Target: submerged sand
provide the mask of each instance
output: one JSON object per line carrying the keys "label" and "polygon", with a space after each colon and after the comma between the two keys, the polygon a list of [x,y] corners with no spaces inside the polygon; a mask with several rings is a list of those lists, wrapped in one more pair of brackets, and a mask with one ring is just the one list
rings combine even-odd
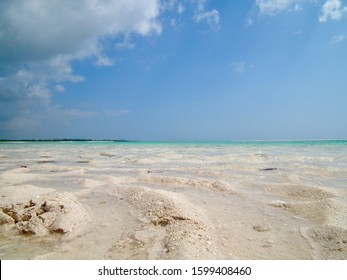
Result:
{"label": "submerged sand", "polygon": [[258,146],[180,145],[88,145],[82,146],[62,144],[58,145],[22,145],[2,146],[0,152],[0,259],[347,259],[347,179],[346,147],[322,151],[325,147]]}

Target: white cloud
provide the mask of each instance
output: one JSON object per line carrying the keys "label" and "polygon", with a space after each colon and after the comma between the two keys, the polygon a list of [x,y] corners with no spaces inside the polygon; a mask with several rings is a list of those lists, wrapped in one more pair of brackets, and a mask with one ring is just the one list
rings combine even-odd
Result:
{"label": "white cloud", "polygon": [[256,4],[258,7],[260,11],[260,13],[270,15],[275,14],[279,12],[287,9],[291,7],[295,4],[296,5],[292,8],[297,11],[301,9],[300,5],[297,3],[303,1],[301,0],[256,0]]}
{"label": "white cloud", "polygon": [[346,39],[346,36],[344,35],[339,35],[332,37],[331,42],[333,44],[339,43]]}
{"label": "white cloud", "polygon": [[303,10],[303,4],[308,3],[315,5],[322,5],[321,9],[321,13],[318,19],[320,23],[321,22],[325,22],[329,19],[339,21],[343,16],[347,14],[347,6],[343,6],[341,0],[324,0],[324,5],[322,1],[313,0],[255,0],[255,5],[259,8],[260,14],[267,15],[274,15],[280,12],[285,11],[296,11],[298,12]]}
{"label": "white cloud", "polygon": [[240,61],[238,62],[234,62],[227,65],[227,66],[232,68],[235,73],[237,73],[241,74],[254,68],[256,66],[253,64],[251,64],[246,61]]}
{"label": "white cloud", "polygon": [[0,58],[2,62],[2,73],[6,70],[20,67],[25,63],[35,63],[60,60],[59,69],[63,63],[68,68],[71,61],[94,57],[101,64],[110,64],[103,53],[102,39],[117,36],[122,33],[136,33],[143,36],[161,32],[161,27],[157,20],[160,10],[160,4],[158,0],[112,0],[108,1],[96,0],[38,0],[34,1],[18,0],[2,1],[0,8],[0,25],[2,29],[0,36]]}
{"label": "white cloud", "polygon": [[294,7],[294,10],[297,11],[301,11],[303,8],[300,4],[296,4]]}
{"label": "white cloud", "polygon": [[179,15],[183,14],[184,10],[185,12],[185,8],[181,2],[178,4],[177,10],[178,14],[181,14]]}
{"label": "white cloud", "polygon": [[53,88],[53,89],[58,92],[64,92],[65,91],[65,87],[59,84],[57,85]]}
{"label": "white cloud", "polygon": [[244,73],[246,70],[246,62],[244,61],[240,62],[236,62],[231,64],[231,65],[233,68],[235,72],[240,73]]}
{"label": "white cloud", "polygon": [[163,1],[161,5],[162,5],[162,9],[171,11],[175,9],[176,4],[177,0],[166,0],[164,1]]}
{"label": "white cloud", "polygon": [[206,0],[197,0],[197,7],[196,7],[194,16],[194,20],[198,23],[205,21],[212,27],[218,27],[219,25],[220,19],[219,12],[215,9],[213,9],[208,11],[207,12],[205,8]]}
{"label": "white cloud", "polygon": [[107,1],[85,0],[40,0],[32,1],[19,0],[15,1],[5,1],[0,10],[0,23],[4,28],[0,38],[1,42],[1,53],[11,58],[46,59],[58,54],[70,54],[72,59],[79,59],[100,53],[103,49],[98,45],[100,37],[115,36],[123,32],[128,33],[134,32],[144,36],[153,33],[160,33],[161,29],[160,24],[156,21],[160,6],[158,0],[145,0],[139,1],[119,0]]}
{"label": "white cloud", "polygon": [[319,22],[325,22],[329,19],[335,20],[339,21],[345,13],[346,15],[347,13],[347,7],[342,7],[342,4],[340,0],[327,0],[322,7],[321,14],[319,18]]}
{"label": "white cloud", "polygon": [[254,19],[252,17],[248,16],[245,21],[246,22],[246,26],[250,26],[254,24]]}
{"label": "white cloud", "polygon": [[113,59],[112,61],[109,57],[102,55],[98,55],[97,58],[96,62],[94,63],[98,66],[110,66],[114,65]]}

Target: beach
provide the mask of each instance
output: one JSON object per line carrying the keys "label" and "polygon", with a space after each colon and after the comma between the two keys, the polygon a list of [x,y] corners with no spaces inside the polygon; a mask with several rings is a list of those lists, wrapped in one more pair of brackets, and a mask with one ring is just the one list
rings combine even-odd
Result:
{"label": "beach", "polygon": [[100,142],[0,142],[0,259],[62,259],[71,260],[134,259],[147,260],[245,259],[266,260],[347,259],[347,141],[317,141],[192,143]]}

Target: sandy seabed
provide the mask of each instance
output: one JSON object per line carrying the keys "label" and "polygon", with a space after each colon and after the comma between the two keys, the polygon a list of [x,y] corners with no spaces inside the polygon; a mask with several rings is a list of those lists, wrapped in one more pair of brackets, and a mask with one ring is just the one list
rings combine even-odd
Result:
{"label": "sandy seabed", "polygon": [[222,259],[347,259],[347,145],[336,146],[264,145],[212,145],[88,144],[82,145],[62,143],[58,144],[0,144],[0,259]]}

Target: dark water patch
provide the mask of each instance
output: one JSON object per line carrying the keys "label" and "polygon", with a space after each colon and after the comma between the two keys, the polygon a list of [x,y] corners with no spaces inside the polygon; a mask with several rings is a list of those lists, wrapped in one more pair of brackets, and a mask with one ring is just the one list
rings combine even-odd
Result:
{"label": "dark water patch", "polygon": [[147,170],[147,173],[162,173],[165,171],[159,170]]}
{"label": "dark water patch", "polygon": [[269,155],[262,153],[257,153],[255,154],[254,155],[261,158],[268,158],[269,156]]}
{"label": "dark water patch", "polygon": [[271,167],[267,168],[260,168],[259,171],[273,171],[277,170],[277,168]]}
{"label": "dark water patch", "polygon": [[52,160],[41,160],[39,161],[36,162],[40,164],[53,163],[58,163],[56,161]]}
{"label": "dark water patch", "polygon": [[54,173],[63,173],[71,170],[62,170],[56,169],[58,170],[53,169],[51,170],[49,170],[49,172]]}
{"label": "dark water patch", "polygon": [[100,156],[107,157],[113,157],[116,155],[102,152],[101,154],[100,152]]}

